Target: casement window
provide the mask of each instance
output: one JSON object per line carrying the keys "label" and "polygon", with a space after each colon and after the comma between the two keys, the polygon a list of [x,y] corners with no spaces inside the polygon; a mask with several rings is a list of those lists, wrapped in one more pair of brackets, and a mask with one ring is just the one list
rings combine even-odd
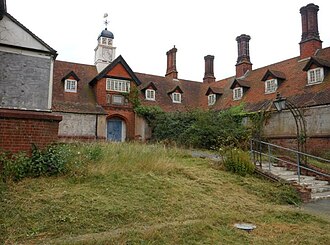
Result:
{"label": "casement window", "polygon": [[310,85],[320,83],[323,81],[324,77],[324,72],[323,67],[317,67],[319,68],[312,69],[308,71],[308,85]]}
{"label": "casement window", "polygon": [[70,79],[66,79],[65,82],[65,92],[71,92],[76,93],[77,91],[77,81],[75,80]]}
{"label": "casement window", "polygon": [[241,87],[236,87],[238,88],[234,88],[233,91],[233,100],[240,100],[242,98],[243,94],[243,88]]}
{"label": "casement window", "polygon": [[117,79],[107,78],[106,83],[106,90],[108,91],[125,92],[130,92],[130,81],[122,80]]}
{"label": "casement window", "polygon": [[210,106],[215,104],[216,100],[216,94],[209,94],[208,97],[208,105]]}
{"label": "casement window", "polygon": [[276,92],[276,91],[278,87],[277,79],[269,79],[271,80],[266,80],[265,83],[265,93],[267,94]]}
{"label": "casement window", "polygon": [[111,96],[112,98],[112,104],[123,105],[124,103],[124,96],[120,95],[113,95]]}
{"label": "casement window", "polygon": [[154,101],[155,99],[155,90],[151,89],[146,89],[145,92],[145,96],[146,100],[150,100]]}
{"label": "casement window", "polygon": [[173,94],[172,92],[172,102],[175,103],[181,103],[181,93],[174,92]]}

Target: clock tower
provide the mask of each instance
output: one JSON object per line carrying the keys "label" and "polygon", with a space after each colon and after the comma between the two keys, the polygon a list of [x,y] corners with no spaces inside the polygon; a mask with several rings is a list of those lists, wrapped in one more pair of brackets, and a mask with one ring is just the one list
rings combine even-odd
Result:
{"label": "clock tower", "polygon": [[[106,27],[101,33],[97,39],[98,43],[96,48],[94,49],[95,53],[95,62],[94,62],[98,72],[99,73],[113,61],[115,57],[115,47],[113,47],[113,42],[114,36],[112,32],[106,29],[108,28]],[[108,20],[104,20],[106,21],[104,22],[106,26],[108,25]],[[105,18],[109,15],[105,14],[104,16]]]}

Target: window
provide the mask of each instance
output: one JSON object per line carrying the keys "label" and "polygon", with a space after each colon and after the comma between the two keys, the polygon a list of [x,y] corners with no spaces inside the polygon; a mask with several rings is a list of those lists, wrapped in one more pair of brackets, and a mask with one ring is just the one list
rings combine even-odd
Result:
{"label": "window", "polygon": [[130,92],[130,81],[123,80],[113,79],[108,78],[106,84],[106,90],[110,91],[125,92]]}
{"label": "window", "polygon": [[209,94],[208,97],[208,103],[209,107],[210,105],[214,105],[216,101],[216,94]]}
{"label": "window", "polygon": [[172,94],[172,99],[173,103],[181,103],[181,94],[176,92],[175,92],[173,93]]}
{"label": "window", "polygon": [[106,44],[107,42],[107,38],[103,37],[102,38],[102,44]]}
{"label": "window", "polygon": [[243,88],[241,87],[236,87],[238,88],[234,88],[233,91],[233,99],[236,100],[240,100],[242,98],[243,94]]}
{"label": "window", "polygon": [[123,105],[124,103],[124,97],[120,95],[112,95],[112,103],[114,104]]}
{"label": "window", "polygon": [[147,100],[153,100],[154,102],[155,98],[155,90],[151,89],[146,89],[145,94],[146,101]]}
{"label": "window", "polygon": [[108,94],[106,96],[106,103],[109,104],[111,103],[111,96],[112,95]]}
{"label": "window", "polygon": [[319,68],[312,69],[308,71],[308,82],[309,86],[311,84],[321,83],[322,82],[324,78],[324,74],[323,69],[322,67],[317,67]]}
{"label": "window", "polygon": [[77,81],[75,80],[70,79],[66,79],[65,82],[65,92],[71,92],[76,93],[77,91]]}
{"label": "window", "polygon": [[278,86],[277,81],[277,79],[269,79],[271,80],[266,80],[265,83],[265,92],[266,94],[271,93],[277,92],[276,91]]}

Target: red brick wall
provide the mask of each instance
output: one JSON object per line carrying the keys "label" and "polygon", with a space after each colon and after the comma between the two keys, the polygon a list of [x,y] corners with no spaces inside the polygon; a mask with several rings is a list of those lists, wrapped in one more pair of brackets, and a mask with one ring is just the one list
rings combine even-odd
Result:
{"label": "red brick wall", "polygon": [[57,141],[58,137],[58,131],[59,123],[63,117],[54,115],[50,113],[36,112],[13,110],[0,110],[0,150],[10,151],[12,152],[25,151],[29,152],[31,149],[31,145],[32,143],[36,144],[39,148],[43,148],[52,143]]}
{"label": "red brick wall", "polygon": [[[309,153],[313,155],[321,156],[325,153],[330,151],[330,136],[326,136],[322,137],[311,137],[307,138],[306,143],[306,149],[307,153]],[[297,149],[297,142],[296,138],[290,137],[285,137],[279,138],[281,137],[277,137],[275,138],[269,138],[271,143],[272,143],[285,147],[292,149]]]}
{"label": "red brick wall", "polygon": [[126,127],[126,137],[128,140],[132,140],[135,139],[135,113],[132,108],[128,108],[126,109],[118,107],[111,106],[111,108],[104,108],[108,114],[107,120],[112,119],[110,118],[116,117],[120,118],[125,121]]}

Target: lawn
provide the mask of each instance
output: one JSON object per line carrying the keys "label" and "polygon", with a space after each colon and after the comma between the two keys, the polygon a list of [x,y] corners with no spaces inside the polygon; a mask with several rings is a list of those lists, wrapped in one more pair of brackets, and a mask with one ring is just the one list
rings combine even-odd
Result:
{"label": "lawn", "polygon": [[[227,172],[209,160],[191,157],[188,151],[175,148],[167,148],[161,145],[148,145],[132,143],[112,144],[86,144],[72,145],[67,148],[70,158],[68,164],[70,171],[64,175],[52,177],[26,178],[18,182],[2,183],[0,189],[0,243],[9,244],[319,244],[330,244],[330,221],[302,212],[298,205],[287,205],[298,202],[294,191],[286,186],[270,183],[255,176],[240,176]],[[246,222],[254,224],[258,227],[250,233],[235,228],[234,223]]]}

